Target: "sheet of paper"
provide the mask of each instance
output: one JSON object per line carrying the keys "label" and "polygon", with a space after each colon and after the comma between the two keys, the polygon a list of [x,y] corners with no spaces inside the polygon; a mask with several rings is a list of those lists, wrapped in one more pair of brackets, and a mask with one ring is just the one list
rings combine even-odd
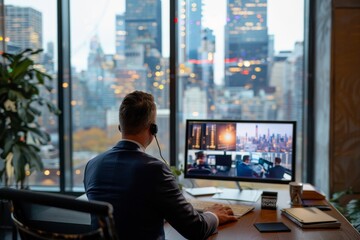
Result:
{"label": "sheet of paper", "polygon": [[185,191],[194,196],[211,195],[222,192],[221,189],[219,189],[215,187],[200,187],[198,188],[186,188]]}

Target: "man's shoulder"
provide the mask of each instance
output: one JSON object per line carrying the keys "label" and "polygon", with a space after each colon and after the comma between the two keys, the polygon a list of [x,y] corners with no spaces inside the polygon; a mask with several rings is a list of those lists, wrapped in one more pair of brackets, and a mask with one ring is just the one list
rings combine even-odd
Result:
{"label": "man's shoulder", "polygon": [[[149,165],[156,166],[160,168],[164,167],[165,162],[162,160],[143,151],[139,148],[138,147],[134,148],[125,148],[119,147],[119,146],[120,141],[118,144],[104,152],[100,153],[89,160],[88,164],[99,164],[105,159],[109,162],[107,163],[115,162],[119,162],[125,161],[123,162],[132,161],[136,161],[138,166],[141,165]],[[131,144],[135,145],[134,143],[130,142],[125,142]],[[124,143],[125,141],[121,142]]]}
{"label": "man's shoulder", "polygon": [[281,170],[286,169],[282,166],[278,165],[274,167],[273,168],[273,169],[277,169]]}

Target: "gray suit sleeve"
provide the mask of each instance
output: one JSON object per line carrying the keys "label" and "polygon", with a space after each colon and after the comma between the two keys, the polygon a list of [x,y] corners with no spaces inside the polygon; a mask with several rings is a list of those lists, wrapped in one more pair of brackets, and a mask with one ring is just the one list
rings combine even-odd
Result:
{"label": "gray suit sleeve", "polygon": [[217,217],[214,213],[208,212],[204,212],[203,215],[205,220],[208,224],[209,228],[209,233],[206,235],[210,235],[213,234],[217,232],[217,228],[219,224],[219,221]]}
{"label": "gray suit sleeve", "polygon": [[180,233],[184,237],[188,239],[194,239],[198,240],[202,239],[206,239],[211,235],[216,232],[218,224],[218,219],[214,214],[209,212],[201,213],[197,212],[189,202],[185,198],[180,190],[176,181],[170,170],[166,166],[162,166],[159,173],[155,172],[160,169],[155,168],[151,171],[158,177],[156,185],[157,193],[154,200],[154,207],[156,207],[161,215],[168,221],[170,225]]}

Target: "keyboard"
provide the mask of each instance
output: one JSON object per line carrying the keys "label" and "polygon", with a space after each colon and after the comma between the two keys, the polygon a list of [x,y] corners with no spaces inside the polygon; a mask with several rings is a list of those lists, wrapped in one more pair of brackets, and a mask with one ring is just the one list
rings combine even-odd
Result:
{"label": "keyboard", "polygon": [[229,204],[220,202],[208,201],[196,199],[187,199],[188,202],[192,204],[192,205],[197,211],[202,212],[203,212],[205,208],[209,207],[217,203],[227,206],[231,208],[234,214],[237,218],[239,218],[254,209],[254,206],[243,205],[235,204]]}

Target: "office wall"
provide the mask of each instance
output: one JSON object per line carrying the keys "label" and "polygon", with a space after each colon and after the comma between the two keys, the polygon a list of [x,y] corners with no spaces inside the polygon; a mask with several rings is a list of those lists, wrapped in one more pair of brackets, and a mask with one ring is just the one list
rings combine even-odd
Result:
{"label": "office wall", "polygon": [[337,192],[352,187],[355,191],[360,192],[360,1],[356,0],[336,0],[333,5],[332,44],[332,51],[331,56],[332,60],[331,83],[331,99],[330,160],[330,186],[331,192]]}
{"label": "office wall", "polygon": [[315,59],[314,120],[314,184],[322,190],[329,196],[335,192],[351,188],[360,193],[360,70],[360,0],[316,0],[315,30]]}

